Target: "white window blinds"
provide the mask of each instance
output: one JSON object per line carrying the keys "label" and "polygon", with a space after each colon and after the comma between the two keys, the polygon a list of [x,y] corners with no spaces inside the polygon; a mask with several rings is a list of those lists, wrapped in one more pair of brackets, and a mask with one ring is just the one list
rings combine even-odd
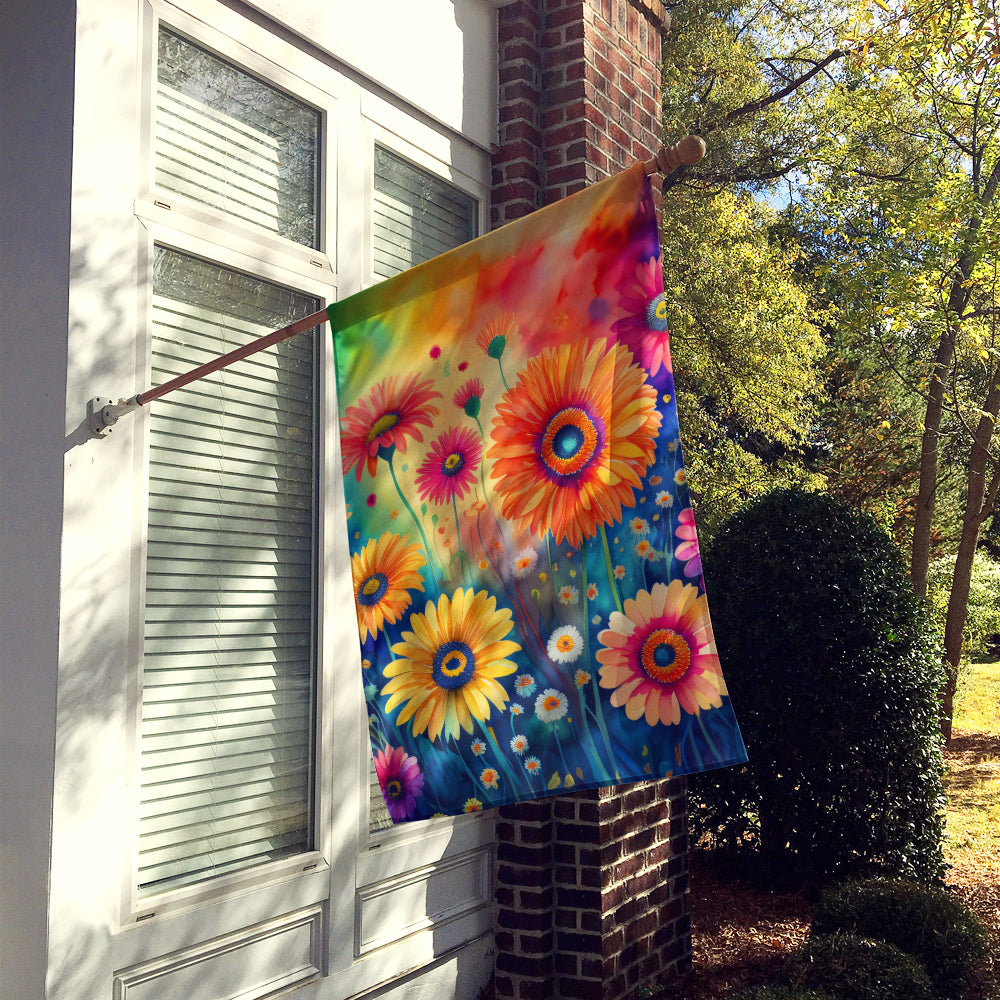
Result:
{"label": "white window blinds", "polygon": [[[469,241],[477,235],[478,219],[476,199],[432,174],[417,167],[381,146],[376,146],[374,164],[373,235],[374,271],[378,277],[385,279]],[[370,830],[375,831],[392,825],[372,762],[370,770]]]}
{"label": "white window blinds", "polygon": [[[315,419],[313,332],[297,336],[158,400],[150,409],[150,461],[144,657],[142,678],[141,791],[138,861],[140,894],[194,882],[311,848],[314,699]],[[154,269],[152,383],[158,384],[318,308],[311,297],[163,248],[156,248]]]}
{"label": "white window blinds", "polygon": [[159,50],[155,115],[155,183],[160,190],[174,192],[249,224],[311,247],[317,247],[318,165],[320,114],[310,107],[161,27],[158,38]]}
{"label": "white window blinds", "polygon": [[477,201],[458,188],[419,168],[380,146],[376,146],[373,214],[374,272],[380,278],[387,278],[467,242],[477,235]]}

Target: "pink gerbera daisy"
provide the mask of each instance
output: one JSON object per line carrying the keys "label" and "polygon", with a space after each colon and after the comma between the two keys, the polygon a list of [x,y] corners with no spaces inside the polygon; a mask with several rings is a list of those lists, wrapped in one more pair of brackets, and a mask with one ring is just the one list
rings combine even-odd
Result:
{"label": "pink gerbera daisy", "polygon": [[478,378],[470,378],[454,393],[453,400],[454,405],[465,412],[470,417],[478,416],[485,389],[483,382]]}
{"label": "pink gerbera daisy", "polygon": [[672,370],[669,348],[669,334],[667,324],[667,310],[663,288],[663,278],[659,258],[654,257],[637,265],[633,273],[625,276],[618,287],[620,296],[616,309],[617,320],[611,327],[620,342],[630,349],[638,363],[653,376],[664,366],[668,372]]}
{"label": "pink gerbera daisy", "polygon": [[674,580],[669,584],[655,583],[650,591],[640,590],[635,597],[624,602],[624,610],[611,612],[608,628],[597,635],[602,647],[595,655],[600,664],[600,687],[611,690],[610,703],[616,708],[624,708],[627,717],[634,722],[644,717],[648,725],[678,725],[683,713],[698,715],[700,711],[721,706],[721,698],[727,691],[721,672],[705,595],[699,595],[697,586]]}
{"label": "pink gerbera daisy", "polygon": [[424,778],[416,758],[407,754],[404,748],[388,746],[375,754],[374,760],[377,777],[392,821],[398,823],[411,815],[415,808],[417,798],[421,796],[424,783]]}
{"label": "pink gerbera daisy", "polygon": [[445,504],[456,498],[462,499],[475,482],[476,473],[482,458],[482,444],[475,434],[467,428],[450,428],[435,441],[418,469],[416,480],[421,499],[439,504]]}
{"label": "pink gerbera daisy", "polygon": [[366,398],[347,408],[342,419],[342,435],[343,467],[345,474],[354,469],[359,483],[365,466],[372,477],[376,472],[380,449],[394,447],[405,453],[408,438],[423,442],[421,426],[430,427],[440,410],[430,402],[442,395],[431,388],[432,380],[419,381],[419,376],[414,374],[403,382],[400,376],[389,376],[375,385]]}
{"label": "pink gerbera daisy", "polygon": [[677,558],[684,562],[684,576],[690,578],[699,578],[702,574],[702,565],[693,509],[689,507],[682,510],[678,515],[679,525],[675,532],[676,536],[683,541],[677,546],[676,553]]}

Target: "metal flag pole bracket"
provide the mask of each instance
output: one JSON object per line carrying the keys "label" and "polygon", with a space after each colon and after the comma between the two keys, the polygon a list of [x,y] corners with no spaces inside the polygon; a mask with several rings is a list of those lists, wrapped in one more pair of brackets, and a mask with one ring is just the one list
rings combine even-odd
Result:
{"label": "metal flag pole bracket", "polygon": [[102,438],[110,434],[113,426],[122,415],[138,408],[140,404],[136,395],[126,400],[121,398],[116,402],[108,398],[97,396],[87,401],[87,412],[88,424],[93,436]]}
{"label": "metal flag pole bracket", "polygon": [[[87,423],[94,437],[106,438],[120,417],[170,392],[284,340],[318,326],[328,319],[328,311],[324,308],[181,375],[159,386],[115,402],[107,397],[95,396],[87,402]],[[700,161],[705,154],[706,144],[700,136],[688,135],[672,146],[659,148],[654,158],[642,163],[645,174],[661,173],[665,176],[683,165],[692,165]]]}

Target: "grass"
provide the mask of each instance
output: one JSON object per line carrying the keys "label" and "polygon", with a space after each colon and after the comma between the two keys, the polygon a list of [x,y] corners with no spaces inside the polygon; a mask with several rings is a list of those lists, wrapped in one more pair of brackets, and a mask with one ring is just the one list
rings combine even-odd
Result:
{"label": "grass", "polygon": [[945,857],[951,867],[946,877],[947,884],[976,914],[986,926],[991,938],[992,953],[984,964],[976,995],[984,1000],[1000,1000],[1000,834],[1000,666],[1000,662],[973,663],[962,675],[957,694],[952,738],[946,749],[947,772],[946,783],[947,799]]}
{"label": "grass", "polygon": [[953,736],[948,749],[949,771],[947,782],[947,853],[949,862],[956,867],[973,861],[996,870],[1000,877],[1000,710],[1000,662],[974,664],[963,676],[956,701]]}
{"label": "grass", "polygon": [[997,709],[1000,704],[1000,660],[975,663],[962,673],[956,700],[955,726],[960,729],[1000,736],[1000,714]]}

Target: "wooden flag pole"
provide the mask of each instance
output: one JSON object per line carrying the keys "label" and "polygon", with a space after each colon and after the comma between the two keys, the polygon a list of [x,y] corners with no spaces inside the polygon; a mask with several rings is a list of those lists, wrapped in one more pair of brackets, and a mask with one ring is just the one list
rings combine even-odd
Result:
{"label": "wooden flag pole", "polygon": [[704,139],[696,135],[689,135],[670,147],[660,147],[653,159],[644,162],[643,166],[645,174],[661,173],[665,176],[671,173],[682,165],[693,165],[697,163],[704,157],[707,148]]}
{"label": "wooden flag pole", "polygon": [[[105,437],[119,417],[192,382],[327,321],[327,310],[324,308],[172,379],[157,387],[151,388],[126,399],[120,399],[116,402],[106,398],[94,397],[87,404],[89,426],[94,436]],[[667,175],[682,165],[693,165],[702,159],[706,151],[706,144],[700,136],[689,135],[670,147],[660,147],[654,158],[643,163],[645,175],[656,173]]]}

